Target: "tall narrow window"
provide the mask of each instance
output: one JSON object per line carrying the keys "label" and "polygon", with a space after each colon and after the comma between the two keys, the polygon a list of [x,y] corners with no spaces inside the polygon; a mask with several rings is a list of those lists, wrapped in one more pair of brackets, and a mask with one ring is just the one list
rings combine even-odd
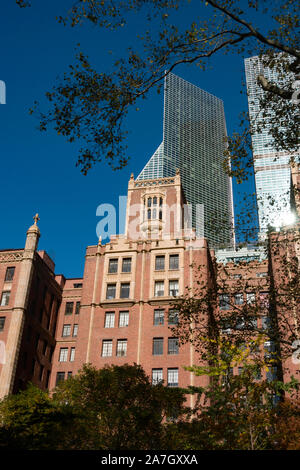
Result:
{"label": "tall narrow window", "polygon": [[9,303],[10,295],[10,291],[3,291],[2,294],[1,299],[0,306],[7,306]]}
{"label": "tall narrow window", "polygon": [[131,258],[123,258],[122,263],[122,272],[131,272]]}
{"label": "tall narrow window", "polygon": [[127,327],[129,324],[129,311],[121,311],[119,314],[119,327]]}
{"label": "tall narrow window", "polygon": [[6,269],[5,280],[7,282],[9,282],[13,280],[15,269],[15,267],[9,267]]}
{"label": "tall narrow window", "polygon": [[5,320],[6,317],[0,317],[0,331],[3,331],[4,330]]}
{"label": "tall narrow window", "polygon": [[155,259],[155,270],[164,270],[165,268],[165,256],[163,255],[157,255]]}
{"label": "tall narrow window", "polygon": [[119,357],[128,355],[127,354],[127,339],[119,339],[121,340],[117,340],[117,348],[116,355]]}
{"label": "tall narrow window", "polygon": [[168,368],[168,386],[171,387],[177,387],[178,385],[178,368]]}
{"label": "tall narrow window", "polygon": [[108,272],[111,273],[117,273],[118,269],[118,259],[116,258],[112,258],[114,259],[109,259],[109,263]]}
{"label": "tall narrow window", "polygon": [[244,301],[243,298],[243,294],[241,293],[236,293],[234,296],[234,301],[235,305],[242,305]]}
{"label": "tall narrow window", "polygon": [[73,329],[73,337],[77,337],[78,333],[78,324],[74,324]]}
{"label": "tall narrow window", "polygon": [[63,337],[67,337],[70,336],[71,332],[71,325],[69,324],[64,324],[63,327],[62,335]]}
{"label": "tall narrow window", "polygon": [[75,347],[71,347],[70,354],[70,362],[74,362],[75,358]]}
{"label": "tall narrow window", "polygon": [[112,340],[103,340],[102,345],[102,357],[111,357],[112,355]]}
{"label": "tall narrow window", "polygon": [[75,314],[79,314],[80,312],[80,301],[77,301],[76,304],[75,310]]}
{"label": "tall narrow window", "polygon": [[73,310],[74,302],[66,302],[65,311],[65,315],[68,315],[73,313]]}
{"label": "tall narrow window", "polygon": [[115,320],[115,312],[106,312],[105,315],[105,322],[104,327],[107,328],[114,328]]}
{"label": "tall narrow window", "polygon": [[57,372],[56,379],[56,387],[60,382],[64,381],[65,377],[65,372]]}
{"label": "tall narrow window", "polygon": [[154,325],[158,326],[159,325],[164,325],[164,310],[159,309],[155,309],[157,310],[154,310]]}
{"label": "tall narrow window", "polygon": [[116,285],[115,283],[113,284],[108,284],[107,286],[106,299],[114,299],[116,296]]}
{"label": "tall narrow window", "polygon": [[178,354],[179,350],[178,338],[168,338],[168,354],[172,355],[177,354]]}
{"label": "tall narrow window", "polygon": [[164,281],[155,281],[155,297],[164,296]]}
{"label": "tall narrow window", "polygon": [[156,367],[156,369],[152,369],[152,384],[155,385],[156,385],[163,382],[163,369],[161,368],[157,369]]}
{"label": "tall narrow window", "polygon": [[174,297],[178,296],[179,292],[179,285],[178,280],[170,280],[169,283],[169,295]]}
{"label": "tall narrow window", "polygon": [[120,296],[120,298],[129,298],[130,296],[130,283],[121,283]]}
{"label": "tall narrow window", "polygon": [[168,315],[168,324],[170,325],[174,325],[178,324],[178,311],[174,309],[170,309]]}
{"label": "tall narrow window", "polygon": [[163,338],[153,338],[153,355],[162,355],[163,353]]}
{"label": "tall narrow window", "polygon": [[169,260],[169,269],[174,270],[180,269],[179,268],[179,255],[177,254],[173,254],[175,255],[170,255]]}
{"label": "tall narrow window", "polygon": [[59,362],[67,362],[68,352],[68,348],[60,348],[59,358]]}

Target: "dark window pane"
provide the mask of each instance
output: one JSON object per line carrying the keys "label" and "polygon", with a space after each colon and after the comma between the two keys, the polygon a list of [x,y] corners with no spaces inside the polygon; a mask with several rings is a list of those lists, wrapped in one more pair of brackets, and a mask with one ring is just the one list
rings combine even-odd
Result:
{"label": "dark window pane", "polygon": [[178,354],[179,349],[178,338],[168,338],[168,354]]}
{"label": "dark window pane", "polygon": [[130,296],[130,283],[121,283],[120,299],[121,298],[129,298]]}
{"label": "dark window pane", "polygon": [[116,284],[108,284],[107,287],[106,299],[114,299],[116,295]]}
{"label": "dark window pane", "polygon": [[156,256],[155,261],[155,269],[158,270],[164,270],[165,268],[165,256],[163,255],[158,255],[160,256]]}
{"label": "dark window pane", "polygon": [[169,264],[169,269],[178,269],[179,267],[179,255],[170,255]]}
{"label": "dark window pane", "polygon": [[5,317],[0,317],[0,331],[3,331],[5,323]]}
{"label": "dark window pane", "polygon": [[66,314],[72,314],[73,312],[73,308],[74,302],[66,302],[65,313]]}
{"label": "dark window pane", "polygon": [[163,338],[153,338],[153,355],[162,355],[163,353]]}
{"label": "dark window pane", "polygon": [[14,276],[15,268],[16,267],[8,267],[6,271],[5,277],[5,281],[12,281]]}
{"label": "dark window pane", "polygon": [[109,265],[108,272],[111,273],[117,273],[118,269],[118,259],[110,259],[109,261]]}
{"label": "dark window pane", "polygon": [[131,272],[131,258],[124,258],[122,261],[122,272]]}
{"label": "dark window pane", "polygon": [[65,372],[57,372],[56,380],[56,384],[57,386],[60,382],[64,381],[65,377]]}

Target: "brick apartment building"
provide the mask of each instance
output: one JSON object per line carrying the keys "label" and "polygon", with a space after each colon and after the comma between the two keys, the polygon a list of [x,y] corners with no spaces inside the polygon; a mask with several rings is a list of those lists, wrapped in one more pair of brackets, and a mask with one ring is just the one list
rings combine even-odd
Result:
{"label": "brick apartment building", "polygon": [[[291,271],[286,272],[286,278],[299,279],[300,244],[294,234],[299,234],[299,224],[269,235],[269,258],[240,264],[230,262],[225,265],[217,261],[215,252],[210,249],[205,239],[196,239],[195,232],[187,227],[184,215],[185,200],[178,172],[174,177],[138,181],[131,177],[128,188],[125,234],[111,237],[110,243],[87,246],[83,278],[67,279],[62,275],[56,275],[54,264],[45,251],[38,251],[39,232],[37,215],[28,231],[24,249],[0,250],[0,398],[24,388],[29,380],[43,389],[53,389],[57,383],[80,370],[85,362],[100,368],[107,364],[140,363],[153,381],[163,380],[169,386],[203,385],[207,379],[197,377],[182,367],[197,364],[197,352],[191,343],[179,346],[170,329],[176,322],[178,316],[172,302],[179,296],[196,292],[199,274],[203,284],[208,286],[226,270],[228,277],[228,293],[235,290],[230,284],[247,280],[247,290],[251,284],[256,295],[267,296],[271,282],[279,292],[284,284],[279,265],[285,256],[293,260]],[[296,338],[299,331],[299,305],[295,304],[289,317],[288,326]],[[245,284],[239,284],[240,291],[235,294],[234,303],[238,306],[248,302]],[[289,240],[280,253],[274,248],[279,239]],[[299,373],[297,365],[289,359],[287,364],[294,375]],[[299,185],[299,170],[293,172],[293,186]],[[223,309],[226,304],[223,299],[217,308]],[[203,269],[195,272],[200,264]],[[296,197],[294,207],[299,203]],[[258,317],[258,324],[264,320]]]}

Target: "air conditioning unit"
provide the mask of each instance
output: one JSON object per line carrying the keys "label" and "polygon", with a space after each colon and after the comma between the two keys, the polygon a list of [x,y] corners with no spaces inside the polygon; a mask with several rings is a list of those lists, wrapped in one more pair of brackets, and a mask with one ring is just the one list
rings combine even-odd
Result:
{"label": "air conditioning unit", "polygon": [[156,294],[156,296],[164,296],[164,291],[157,291]]}

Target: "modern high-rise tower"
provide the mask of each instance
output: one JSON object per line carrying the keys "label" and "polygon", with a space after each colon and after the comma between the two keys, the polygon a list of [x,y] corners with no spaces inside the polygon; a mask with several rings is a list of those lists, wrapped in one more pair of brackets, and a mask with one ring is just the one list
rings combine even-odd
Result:
{"label": "modern high-rise tower", "polygon": [[224,109],[222,100],[177,76],[170,72],[165,78],[164,95],[163,141],[138,176],[139,180],[174,176],[178,167],[180,172],[183,189],[187,200],[191,206],[193,226],[199,236],[204,236],[210,241],[212,246],[232,244],[233,240],[233,207],[232,184],[231,180],[225,172],[222,165],[227,136]]}
{"label": "modern high-rise tower", "polygon": [[[263,237],[267,229],[268,225],[280,227],[280,225],[288,223],[291,215],[290,208],[291,168],[289,163],[291,158],[291,154],[283,151],[278,152],[274,146],[272,137],[267,123],[265,122],[261,132],[255,132],[252,136],[252,142],[255,178],[259,223],[260,236]],[[256,56],[245,59],[245,67],[250,121],[260,122],[261,116],[260,99],[263,95],[263,91],[257,82],[257,76],[262,73],[268,81],[278,83],[279,80],[275,69],[266,68],[258,56]]]}

